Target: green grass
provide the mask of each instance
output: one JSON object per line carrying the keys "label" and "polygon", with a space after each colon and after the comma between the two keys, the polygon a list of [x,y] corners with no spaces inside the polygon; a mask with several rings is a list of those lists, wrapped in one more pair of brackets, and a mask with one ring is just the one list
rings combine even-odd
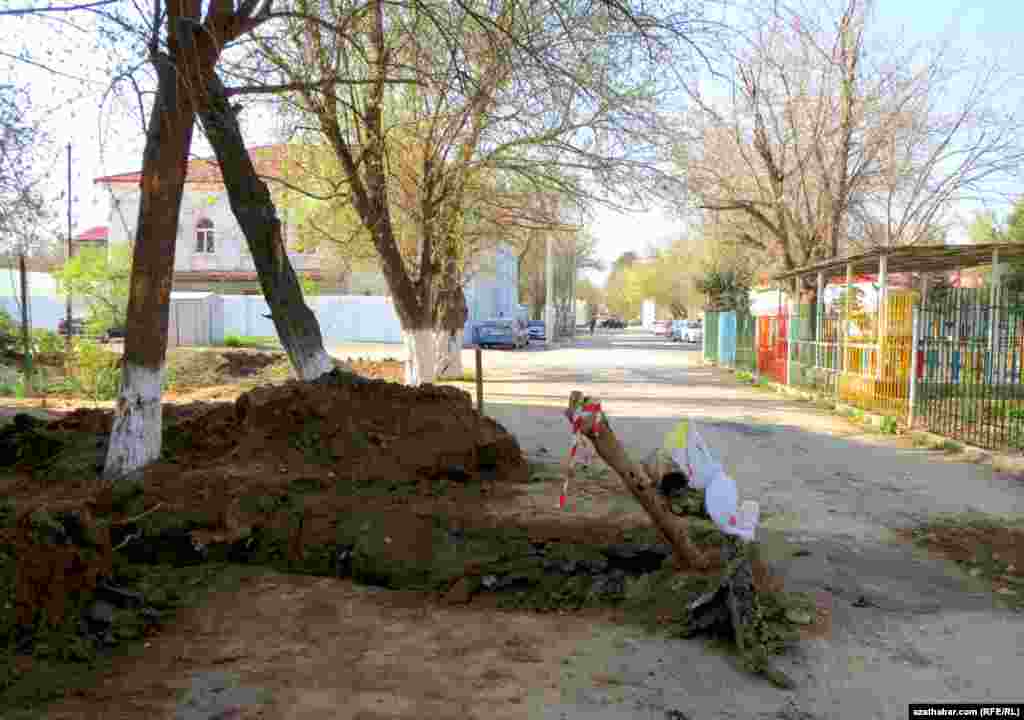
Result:
{"label": "green grass", "polygon": [[224,347],[235,348],[266,349],[279,349],[282,347],[280,342],[276,337],[264,336],[247,336],[232,334],[225,335],[224,343]]}

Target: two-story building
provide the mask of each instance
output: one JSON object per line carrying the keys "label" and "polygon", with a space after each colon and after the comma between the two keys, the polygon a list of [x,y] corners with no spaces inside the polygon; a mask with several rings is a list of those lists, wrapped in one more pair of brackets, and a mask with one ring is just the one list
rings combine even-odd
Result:
{"label": "two-story building", "polygon": [[[189,160],[176,244],[173,287],[175,291],[209,291],[228,296],[261,294],[254,262],[243,233],[232,212],[218,163],[213,159]],[[300,243],[298,228],[287,221],[287,210],[279,211],[285,217],[283,230],[292,266],[300,277],[315,281],[322,296],[360,295],[385,296],[390,294],[382,272],[373,268],[343,269],[326,247]],[[470,316],[467,328],[473,322],[500,316],[512,316],[518,306],[518,275],[516,258],[510,247],[498,242],[494,248],[471,260],[470,265],[474,270],[465,287]],[[81,246],[128,243],[134,238],[140,203],[140,171],[95,178],[94,182],[108,190],[110,195],[109,221],[106,227],[91,229],[81,237]],[[283,177],[288,145],[254,147],[249,151],[258,174],[268,178]]]}
{"label": "two-story building", "polygon": [[[241,229],[233,215],[218,163],[210,158],[189,160],[179,223],[174,264],[174,290],[179,291],[212,291],[224,294],[257,294],[261,293],[254,262]],[[127,243],[134,238],[141,196],[140,187],[141,171],[95,178],[94,182],[106,188],[111,196],[107,240],[110,244]],[[292,266],[300,277],[319,282],[321,293],[346,293],[346,272],[326,268],[318,246],[303,247],[299,244],[296,229],[285,222],[283,228]],[[269,145],[250,150],[257,173],[265,177],[281,177],[287,145]]]}

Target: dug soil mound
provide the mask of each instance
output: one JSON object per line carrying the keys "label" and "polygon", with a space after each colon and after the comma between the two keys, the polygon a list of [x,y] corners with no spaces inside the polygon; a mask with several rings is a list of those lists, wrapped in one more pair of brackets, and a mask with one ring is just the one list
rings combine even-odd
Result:
{"label": "dug soil mound", "polygon": [[197,466],[244,458],[248,461],[263,459],[277,466],[331,465],[339,477],[355,479],[365,483],[405,481],[449,475],[478,480],[482,472],[496,482],[528,482],[527,464],[516,439],[495,421],[481,415],[473,408],[469,395],[457,389],[431,385],[415,388],[382,381],[355,382],[340,373],[333,373],[313,383],[294,382],[257,388],[240,396],[234,404],[212,405],[174,424],[166,439],[173,458],[179,464]]}
{"label": "dug soil mound", "polygon": [[266,368],[281,361],[281,353],[231,352],[225,352],[220,354],[223,362],[217,370],[220,374],[235,378],[248,377],[257,375]]}

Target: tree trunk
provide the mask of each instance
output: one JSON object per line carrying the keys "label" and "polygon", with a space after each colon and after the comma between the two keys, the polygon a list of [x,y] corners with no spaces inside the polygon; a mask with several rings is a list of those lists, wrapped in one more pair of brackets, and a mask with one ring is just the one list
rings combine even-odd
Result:
{"label": "tree trunk", "polygon": [[408,358],[406,364],[405,381],[407,385],[414,386],[432,383],[436,377],[438,353],[435,330],[431,327],[408,330],[403,329],[403,339],[408,351]]}
{"label": "tree trunk", "polygon": [[242,229],[255,264],[264,296],[268,303],[277,333],[299,379],[312,380],[332,370],[335,364],[325,350],[318,320],[304,300],[300,284],[288,257],[277,212],[267,185],[259,178],[246,148],[237,117],[228,100],[223,83],[215,74],[208,84],[208,101],[197,110],[220,165],[232,210]]}
{"label": "tree trunk", "polygon": [[437,377],[442,378],[461,379],[464,373],[464,366],[462,360],[462,349],[464,338],[464,333],[462,329],[456,331],[442,330],[437,331],[436,341],[438,352]]}
{"label": "tree trunk", "polygon": [[121,390],[117,404],[105,463],[104,476],[109,479],[123,476],[157,459],[160,455],[162,434],[161,387],[165,360],[177,229],[195,118],[194,108],[187,95],[185,82],[169,56],[161,55],[155,62],[158,78],[158,88],[151,114],[144,153],[139,214],[133,254],[133,265],[127,314]]}

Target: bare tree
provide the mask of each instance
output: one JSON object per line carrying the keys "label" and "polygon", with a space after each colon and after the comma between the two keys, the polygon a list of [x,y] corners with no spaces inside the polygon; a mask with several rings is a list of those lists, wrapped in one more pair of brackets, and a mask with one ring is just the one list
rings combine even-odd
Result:
{"label": "bare tree", "polygon": [[997,113],[991,72],[983,72],[965,96],[952,95],[958,75],[944,53],[880,43],[871,32],[871,8],[867,0],[848,0],[837,14],[820,22],[816,14],[787,10],[776,4],[752,15],[754,26],[744,46],[736,53],[736,82],[729,102],[703,101],[687,129],[688,145],[679,154],[696,207],[714,212],[733,240],[775,258],[785,270],[869,246],[928,242],[939,236],[957,201],[997,190],[998,182],[1018,175],[1022,150],[1019,118]]}
{"label": "bare tree", "polygon": [[[560,193],[593,200],[612,187],[624,195],[642,196],[654,179],[671,182],[657,160],[662,158],[656,100],[673,76],[664,69],[669,58],[685,63],[681,49],[696,26],[694,19],[681,14],[649,15],[611,4],[582,9],[544,3],[368,3],[357,24],[341,22],[353,9],[343,0],[320,6],[323,23],[294,22],[286,35],[289,47],[268,36],[262,65],[248,73],[278,72],[282,88],[302,86],[294,103],[315,121],[318,136],[329,145],[344,170],[352,203],[376,248],[410,347],[410,382],[430,381],[435,369],[438,318],[448,316],[443,298],[454,296],[463,248],[469,186],[482,176],[517,180],[531,192]],[[310,77],[348,77],[348,94],[309,89]],[[418,231],[408,239],[397,232],[404,212]],[[396,202],[397,187],[412,190],[415,203]],[[395,159],[403,151],[416,162],[406,164]],[[415,137],[397,153],[395,142]],[[305,0],[296,0],[296,10],[305,12]],[[402,245],[411,239],[415,250]]]}

